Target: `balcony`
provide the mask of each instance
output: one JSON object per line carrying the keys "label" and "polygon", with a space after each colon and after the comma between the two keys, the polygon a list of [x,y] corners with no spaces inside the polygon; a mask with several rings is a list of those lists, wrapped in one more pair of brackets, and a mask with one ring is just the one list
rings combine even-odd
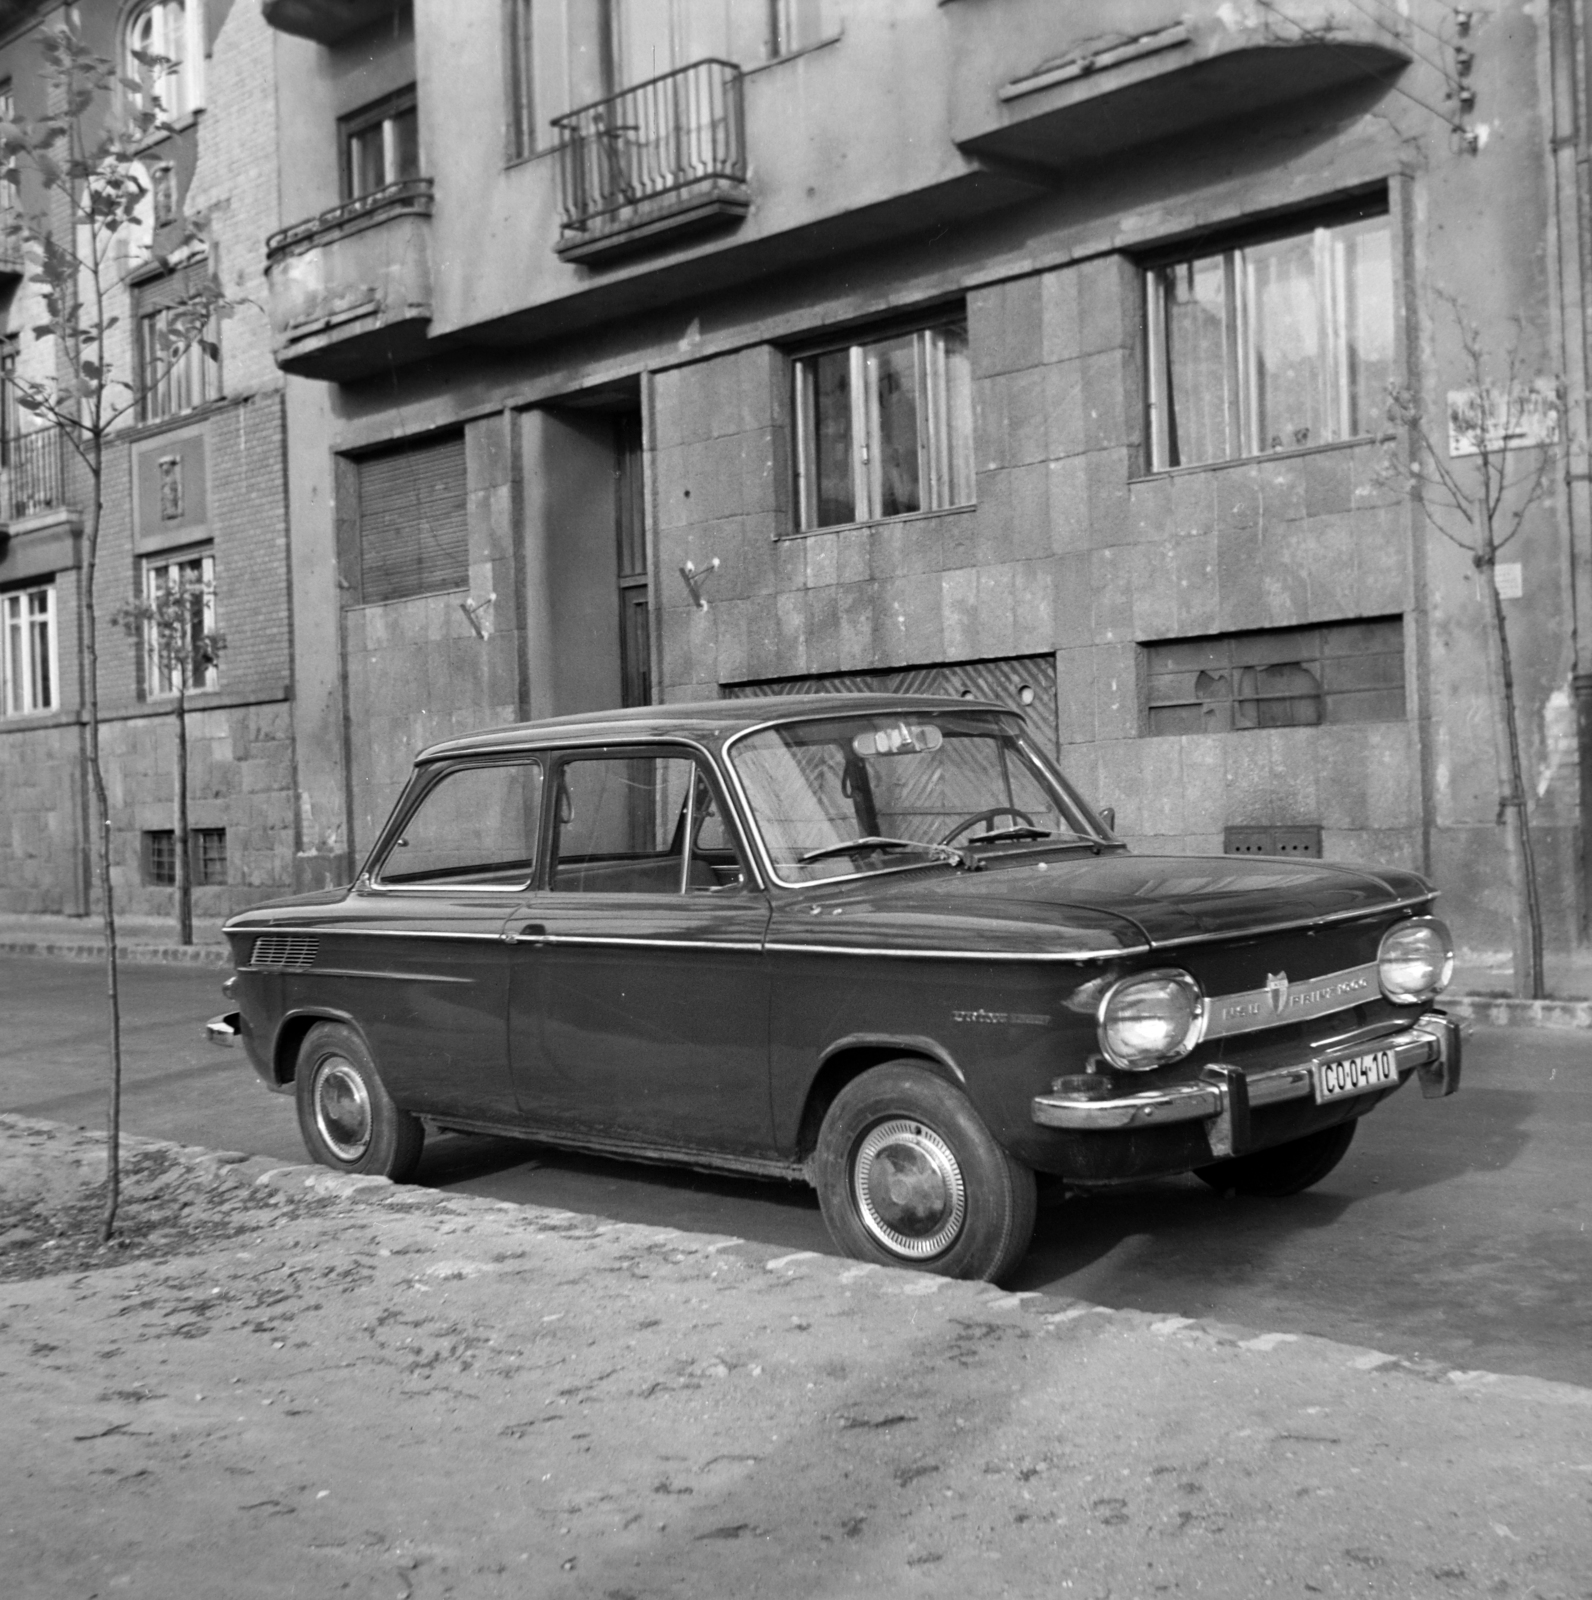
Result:
{"label": "balcony", "polygon": [[67,480],[65,439],[59,427],[48,427],[16,435],[4,442],[3,468],[0,472],[0,510],[8,524],[30,521],[52,512],[64,512],[66,508]]}
{"label": "balcony", "polygon": [[433,196],[431,179],[422,177],[389,185],[273,235],[267,242],[267,274],[274,357],[286,373],[330,381],[347,382],[423,355],[432,311],[430,236]]}
{"label": "balcony", "polygon": [[350,35],[391,17],[398,8],[398,0],[262,0],[262,13],[267,24],[278,31],[310,39],[329,46],[334,45]]}
{"label": "balcony", "polygon": [[741,72],[729,61],[708,59],[660,76],[553,120],[560,132],[561,230],[555,253],[564,261],[595,265],[701,233],[736,226],[751,207],[747,183]]}
{"label": "balcony", "polygon": [[1052,170],[1085,167],[1134,148],[1282,110],[1301,101],[1333,94],[1379,96],[1410,60],[1402,19],[1393,0],[1261,0],[1243,5],[1207,0],[1116,0],[1105,3],[1056,5],[1050,0],[947,0],[951,53],[958,65],[951,96],[951,135],[962,151],[993,163]]}

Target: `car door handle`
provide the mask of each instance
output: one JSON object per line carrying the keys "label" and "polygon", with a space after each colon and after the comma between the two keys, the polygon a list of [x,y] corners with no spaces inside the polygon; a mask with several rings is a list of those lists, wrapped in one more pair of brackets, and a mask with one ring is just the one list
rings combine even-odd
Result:
{"label": "car door handle", "polygon": [[522,924],[511,937],[514,943],[544,944],[550,941],[544,924],[533,922]]}

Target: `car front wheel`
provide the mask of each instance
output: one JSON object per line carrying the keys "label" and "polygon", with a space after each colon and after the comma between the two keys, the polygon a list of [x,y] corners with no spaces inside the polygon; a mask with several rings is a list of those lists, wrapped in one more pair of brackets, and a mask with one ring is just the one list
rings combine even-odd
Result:
{"label": "car front wheel", "polygon": [[1268,1198],[1280,1198],[1297,1194],[1321,1181],[1341,1162],[1352,1142],[1359,1120],[1352,1119],[1270,1148],[1231,1158],[1196,1170],[1195,1175],[1215,1190]]}
{"label": "car front wheel", "polygon": [[318,1023],[305,1037],[297,1061],[295,1091],[299,1125],[307,1150],[318,1163],[348,1174],[380,1175],[401,1182],[413,1174],[420,1157],[425,1132],[419,1120],[396,1106],[384,1089],[367,1046],[357,1032],[344,1024]]}
{"label": "car front wheel", "polygon": [[822,1124],[815,1154],[814,1177],[826,1225],[837,1247],[848,1256],[966,1279],[998,1280],[1020,1260],[1030,1243],[1036,1215],[1035,1174],[1006,1154],[962,1092],[917,1063],[896,1060],[869,1070],[841,1089]]}

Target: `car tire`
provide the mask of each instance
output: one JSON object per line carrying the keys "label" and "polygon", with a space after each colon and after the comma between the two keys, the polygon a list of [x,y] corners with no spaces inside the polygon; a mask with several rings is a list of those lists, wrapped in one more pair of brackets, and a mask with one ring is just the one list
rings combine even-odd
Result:
{"label": "car tire", "polygon": [[1035,1174],[1006,1154],[963,1093],[924,1067],[909,1061],[894,1061],[873,1068],[844,1086],[829,1109],[818,1136],[813,1173],[825,1223],[836,1246],[849,1257],[967,1279],[998,1280],[1022,1258],[1031,1240],[1037,1208]]}
{"label": "car tire", "polygon": [[1338,1165],[1351,1146],[1359,1119],[1352,1119],[1268,1149],[1224,1160],[1195,1170],[1195,1175],[1218,1192],[1231,1191],[1248,1196],[1279,1198],[1297,1194],[1321,1181]]}
{"label": "car tire", "polygon": [[401,1182],[412,1175],[418,1164],[425,1134],[419,1119],[395,1106],[382,1084],[369,1049],[357,1031],[345,1024],[317,1023],[305,1037],[296,1062],[295,1095],[301,1135],[314,1161],[343,1173],[382,1176]]}

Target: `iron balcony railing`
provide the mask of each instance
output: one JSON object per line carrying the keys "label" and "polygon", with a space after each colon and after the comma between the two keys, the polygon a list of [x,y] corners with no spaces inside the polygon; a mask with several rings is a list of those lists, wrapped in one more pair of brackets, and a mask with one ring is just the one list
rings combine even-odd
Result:
{"label": "iron balcony railing", "polygon": [[4,510],[9,521],[17,521],[65,505],[66,484],[65,441],[60,427],[48,427],[15,435],[3,441],[0,464],[4,467]]}
{"label": "iron balcony railing", "polygon": [[719,191],[744,194],[746,167],[741,71],[733,62],[710,58],[659,76],[552,120],[561,135],[560,148],[564,243],[629,225],[638,216],[667,214],[674,200],[682,209]]}
{"label": "iron balcony railing", "polygon": [[397,181],[271,234],[266,243],[267,262],[273,262],[285,254],[323,243],[347,233],[388,220],[392,216],[409,213],[431,216],[433,207],[433,179],[428,176]]}

